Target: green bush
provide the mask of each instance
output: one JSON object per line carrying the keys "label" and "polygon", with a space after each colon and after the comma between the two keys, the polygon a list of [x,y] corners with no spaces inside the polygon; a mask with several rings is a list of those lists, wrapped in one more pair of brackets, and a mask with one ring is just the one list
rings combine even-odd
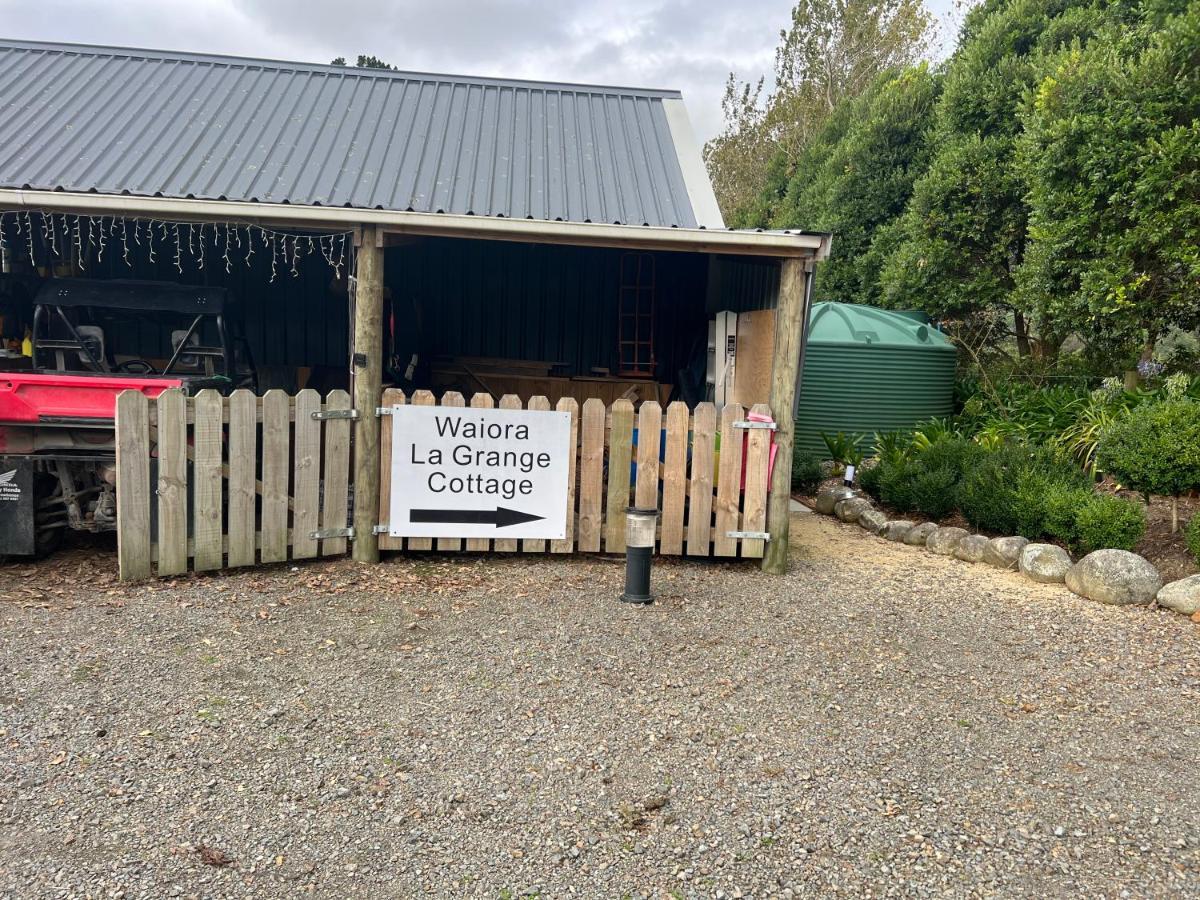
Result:
{"label": "green bush", "polygon": [[982,454],[963,478],[958,495],[959,507],[967,521],[976,528],[1006,534],[1021,534],[1032,539],[1040,537],[1046,530],[1046,499],[1055,487],[1090,489],[1090,477],[1073,465],[1065,464],[1048,451],[1017,444],[1007,444]]}
{"label": "green bush", "polygon": [[909,461],[902,460],[894,463],[880,463],[881,470],[878,481],[878,500],[901,513],[910,512],[914,507],[914,502],[911,483],[917,467]]}
{"label": "green bush", "polygon": [[915,471],[910,477],[908,489],[913,508],[929,519],[940,520],[955,509],[957,501],[958,474],[948,466],[929,468],[919,463]]}
{"label": "green bush", "polygon": [[1141,506],[1134,502],[1109,495],[1092,495],[1077,511],[1075,519],[1076,539],[1073,546],[1080,552],[1089,553],[1095,550],[1111,548],[1132,551],[1144,534],[1146,527],[1145,515]]}
{"label": "green bush", "polygon": [[1185,542],[1188,549],[1199,566],[1200,564],[1200,514],[1196,514],[1191,519],[1185,530]]}
{"label": "green bush", "polygon": [[1048,490],[1043,500],[1043,522],[1044,534],[1069,546],[1076,546],[1078,539],[1076,528],[1076,513],[1094,496],[1090,489],[1072,487],[1056,484]]}
{"label": "green bush", "polygon": [[813,491],[823,479],[823,473],[820,459],[814,453],[797,447],[793,452],[791,483],[793,490],[807,492]]}
{"label": "green bush", "polygon": [[1115,476],[1126,486],[1142,493],[1148,500],[1151,493],[1176,497],[1189,490],[1200,486],[1200,402],[1189,400],[1170,400],[1165,402],[1149,403],[1135,408],[1108,427],[1101,436],[1097,451],[1097,458],[1101,468]]}
{"label": "green bush", "polygon": [[921,465],[930,470],[947,469],[952,472],[956,481],[974,465],[984,451],[975,443],[962,437],[950,436],[930,444],[918,453],[917,459]]}
{"label": "green bush", "polygon": [[883,463],[878,460],[870,465],[865,465],[857,474],[857,478],[859,486],[862,490],[875,497],[878,498],[879,494],[879,485],[883,470]]}

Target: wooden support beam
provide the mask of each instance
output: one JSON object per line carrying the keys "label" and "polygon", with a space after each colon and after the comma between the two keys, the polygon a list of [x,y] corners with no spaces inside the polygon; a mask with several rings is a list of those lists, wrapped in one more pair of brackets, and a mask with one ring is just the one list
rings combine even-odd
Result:
{"label": "wooden support beam", "polygon": [[375,412],[381,401],[383,333],[383,250],[378,243],[375,225],[364,225],[356,252],[356,276],[353,311],[354,330],[351,366],[353,381],[353,407],[359,414],[354,424],[354,536],[352,558],[360,562],[377,562],[379,558],[378,538],[373,530],[378,521],[380,470],[380,421]]}
{"label": "wooden support beam", "polygon": [[778,427],[775,436],[777,451],[769,489],[767,530],[770,536],[762,561],[762,570],[772,574],[783,574],[787,571],[789,542],[789,510],[791,494],[791,464],[793,452],[793,413],[802,357],[802,343],[809,296],[809,281],[812,277],[811,264],[801,259],[786,259],[781,262],[781,273],[775,325],[774,350],[769,401],[770,408]]}

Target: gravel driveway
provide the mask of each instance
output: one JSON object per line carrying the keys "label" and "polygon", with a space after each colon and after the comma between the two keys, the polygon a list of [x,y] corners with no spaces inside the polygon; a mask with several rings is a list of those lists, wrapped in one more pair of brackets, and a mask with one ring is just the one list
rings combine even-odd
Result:
{"label": "gravel driveway", "polygon": [[75,552],[49,567],[0,569],[0,897],[325,896],[759,897],[805,895],[1196,895],[1200,890],[1200,789],[1196,773],[1200,719],[1198,626],[1166,611],[1103,607],[1011,575],[892,545],[827,519],[796,517],[793,573],[773,579],[747,564],[661,563],[655,569],[658,603],[640,610],[617,603],[623,571],[616,561],[538,557],[395,559],[370,569],[337,562],[186,579],[125,590],[111,583],[112,558]]}

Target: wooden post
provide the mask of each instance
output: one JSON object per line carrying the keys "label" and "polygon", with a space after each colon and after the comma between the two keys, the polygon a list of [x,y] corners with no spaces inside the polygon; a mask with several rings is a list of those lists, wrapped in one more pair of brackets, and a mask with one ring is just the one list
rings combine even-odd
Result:
{"label": "wooden post", "polygon": [[769,405],[778,427],[775,436],[777,451],[769,489],[767,528],[770,538],[761,564],[763,571],[773,574],[783,574],[787,571],[789,542],[789,519],[791,468],[793,449],[793,410],[801,360],[804,319],[807,314],[808,280],[811,276],[811,262],[798,258],[782,260],[777,310]]}
{"label": "wooden post", "polygon": [[383,250],[378,241],[375,226],[362,226],[360,240],[356,252],[356,281],[353,306],[354,328],[351,368],[353,380],[353,408],[358,411],[354,432],[354,534],[352,558],[360,562],[377,562],[379,558],[378,538],[373,532],[378,520],[380,470],[380,421],[375,412],[381,401],[383,330]]}

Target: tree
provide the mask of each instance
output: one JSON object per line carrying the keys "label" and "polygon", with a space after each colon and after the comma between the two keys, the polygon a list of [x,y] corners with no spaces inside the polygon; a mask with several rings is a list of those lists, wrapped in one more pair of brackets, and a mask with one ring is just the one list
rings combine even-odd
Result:
{"label": "tree", "polygon": [[1030,209],[1029,246],[1019,279],[1028,304],[1079,332],[1097,355],[1116,363],[1140,354],[1143,361],[1150,361],[1156,341],[1173,326],[1190,329],[1200,326],[1200,5],[1192,3],[1173,16],[1168,2],[1151,8],[1145,20],[1134,28],[1111,27],[1088,44],[1075,43],[1040,82],[1024,118],[1025,132],[1020,142],[1020,162],[1026,174]]}
{"label": "tree", "polygon": [[774,72],[774,90],[764,98],[762,80],[755,85],[740,84],[731,72],[723,103],[725,129],[705,146],[705,156],[723,214],[732,223],[749,225],[744,212],[766,187],[769,170],[779,150],[783,155],[782,184],[790,172],[790,164],[840,101],[862,93],[882,71],[904,68],[919,59],[929,44],[932,21],[921,0],[800,0],[792,10],[790,27],[781,31]]}
{"label": "tree", "polygon": [[[363,55],[358,55],[355,67],[385,70],[397,70],[395,67],[371,55]],[[331,61],[330,65],[341,66],[347,66],[345,57],[340,56],[335,58]]]}

